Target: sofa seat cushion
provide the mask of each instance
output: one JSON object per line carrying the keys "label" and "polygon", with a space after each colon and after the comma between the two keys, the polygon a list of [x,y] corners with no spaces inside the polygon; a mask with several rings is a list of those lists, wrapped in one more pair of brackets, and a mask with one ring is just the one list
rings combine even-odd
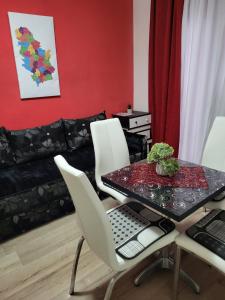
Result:
{"label": "sofa seat cushion", "polygon": [[50,182],[40,186],[35,187],[24,192],[19,193],[4,197],[0,202],[0,242],[17,235],[55,219],[70,213],[74,211],[74,206],[72,202],[63,179],[60,179]]}
{"label": "sofa seat cushion", "polygon": [[[48,182],[56,180],[62,177],[56,165],[53,156],[49,158],[44,158],[40,160],[36,160],[12,166],[1,170],[0,173],[0,197],[17,193],[42,185]],[[72,151],[68,151],[61,153],[68,161],[72,165],[77,168],[83,171],[88,171],[94,168],[94,151],[93,146],[83,148]]]}
{"label": "sofa seat cushion", "polygon": [[106,119],[105,111],[96,115],[91,116],[83,119],[64,119],[65,132],[66,136],[67,143],[70,149],[77,149],[86,146],[91,145],[92,143],[91,133],[90,128],[90,123],[95,121],[102,120]]}
{"label": "sofa seat cushion", "polygon": [[54,166],[53,159],[51,158],[45,158],[45,159],[28,162],[0,170],[0,197],[3,196],[9,195],[23,191],[34,187],[35,186],[40,185],[49,181],[54,180],[54,178],[59,177],[57,170]]}
{"label": "sofa seat cushion", "polygon": [[5,133],[5,129],[4,128],[0,128],[0,168],[4,168],[11,165],[15,164],[15,159],[14,161],[13,153],[10,147],[9,142],[7,138]]}
{"label": "sofa seat cushion", "polygon": [[92,170],[95,168],[95,158],[93,145],[89,145],[80,149],[71,150],[67,151],[62,154],[64,157],[68,162],[70,164],[74,167],[84,172]]}
{"label": "sofa seat cushion", "polygon": [[62,152],[66,150],[67,146],[65,138],[64,127],[61,119],[51,124],[44,126],[35,127],[22,130],[8,130],[7,135],[11,146],[15,154],[15,158],[17,163],[22,163],[36,159],[38,159]]}

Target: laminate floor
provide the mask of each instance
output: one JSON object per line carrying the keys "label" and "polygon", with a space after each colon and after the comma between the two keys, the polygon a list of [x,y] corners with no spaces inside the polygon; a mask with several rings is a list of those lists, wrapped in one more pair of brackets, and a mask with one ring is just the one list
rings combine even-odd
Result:
{"label": "laminate floor", "polygon": [[[0,300],[17,300],[21,299],[26,300],[63,300],[67,299],[88,300],[99,300],[103,299],[107,283],[112,275],[110,269],[90,251],[86,243],[84,244],[78,268],[77,285],[78,294],[74,296],[69,296],[68,291],[72,264],[75,248],[80,236],[80,233],[76,218],[76,214],[74,214],[55,221],[4,243],[0,245]],[[112,300],[169,300],[171,296],[173,277],[171,272],[161,271],[154,274],[139,287],[133,286],[133,281],[135,277],[150,261],[156,259],[153,257],[144,261],[118,281],[113,292]],[[188,254],[183,254],[182,267],[201,285],[201,295],[195,295],[189,287],[184,283],[180,281],[179,292],[179,300],[221,300],[225,299],[225,277],[217,271],[198,259]],[[192,222],[196,220],[204,214],[201,210],[179,225],[182,231]],[[106,200],[103,204],[107,207],[113,205]]]}

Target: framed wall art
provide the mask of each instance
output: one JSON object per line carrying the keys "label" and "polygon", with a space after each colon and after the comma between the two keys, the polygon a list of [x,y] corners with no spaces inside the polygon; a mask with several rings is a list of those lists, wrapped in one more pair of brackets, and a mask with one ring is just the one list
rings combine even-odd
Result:
{"label": "framed wall art", "polygon": [[20,96],[23,99],[35,98],[52,96],[56,96],[60,95],[59,78],[58,73],[54,30],[53,17],[10,12],[8,14],[9,18],[11,33],[13,47],[19,84]]}

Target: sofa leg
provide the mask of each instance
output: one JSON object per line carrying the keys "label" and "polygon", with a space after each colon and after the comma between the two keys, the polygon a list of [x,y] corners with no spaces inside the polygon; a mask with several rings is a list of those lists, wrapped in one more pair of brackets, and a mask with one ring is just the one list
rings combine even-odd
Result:
{"label": "sofa leg", "polygon": [[74,295],[75,283],[77,270],[80,254],[85,238],[82,236],[79,241],[78,245],[77,246],[75,257],[74,259],[72,271],[71,278],[69,293],[70,295]]}

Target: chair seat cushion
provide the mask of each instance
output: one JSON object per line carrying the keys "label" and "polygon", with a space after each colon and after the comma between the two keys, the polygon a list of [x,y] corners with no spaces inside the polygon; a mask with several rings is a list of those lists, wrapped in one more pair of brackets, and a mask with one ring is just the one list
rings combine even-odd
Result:
{"label": "chair seat cushion", "polygon": [[[62,177],[54,161],[53,157],[32,161],[6,168],[2,169],[0,173],[0,197],[20,192],[46,183]],[[61,154],[68,160],[70,164],[79,169],[83,171],[87,171],[94,168],[94,153],[93,146],[89,146],[84,148],[71,151],[66,151]]]}
{"label": "chair seat cushion", "polygon": [[127,259],[131,259],[135,257],[145,250],[148,247],[164,236],[173,231],[175,227],[174,223],[167,219],[159,215],[140,203],[131,201],[130,202],[112,209],[107,212],[112,228],[116,252],[124,258]]}
{"label": "chair seat cushion", "polygon": [[193,253],[219,270],[225,274],[225,261],[220,257],[219,256],[198,243],[191,238],[184,234],[180,234],[176,239],[176,244],[186,251],[191,252]]}
{"label": "chair seat cushion", "polygon": [[225,260],[225,211],[217,209],[211,211],[201,219],[186,230],[186,234],[191,238],[195,240],[195,241],[208,249]]}

